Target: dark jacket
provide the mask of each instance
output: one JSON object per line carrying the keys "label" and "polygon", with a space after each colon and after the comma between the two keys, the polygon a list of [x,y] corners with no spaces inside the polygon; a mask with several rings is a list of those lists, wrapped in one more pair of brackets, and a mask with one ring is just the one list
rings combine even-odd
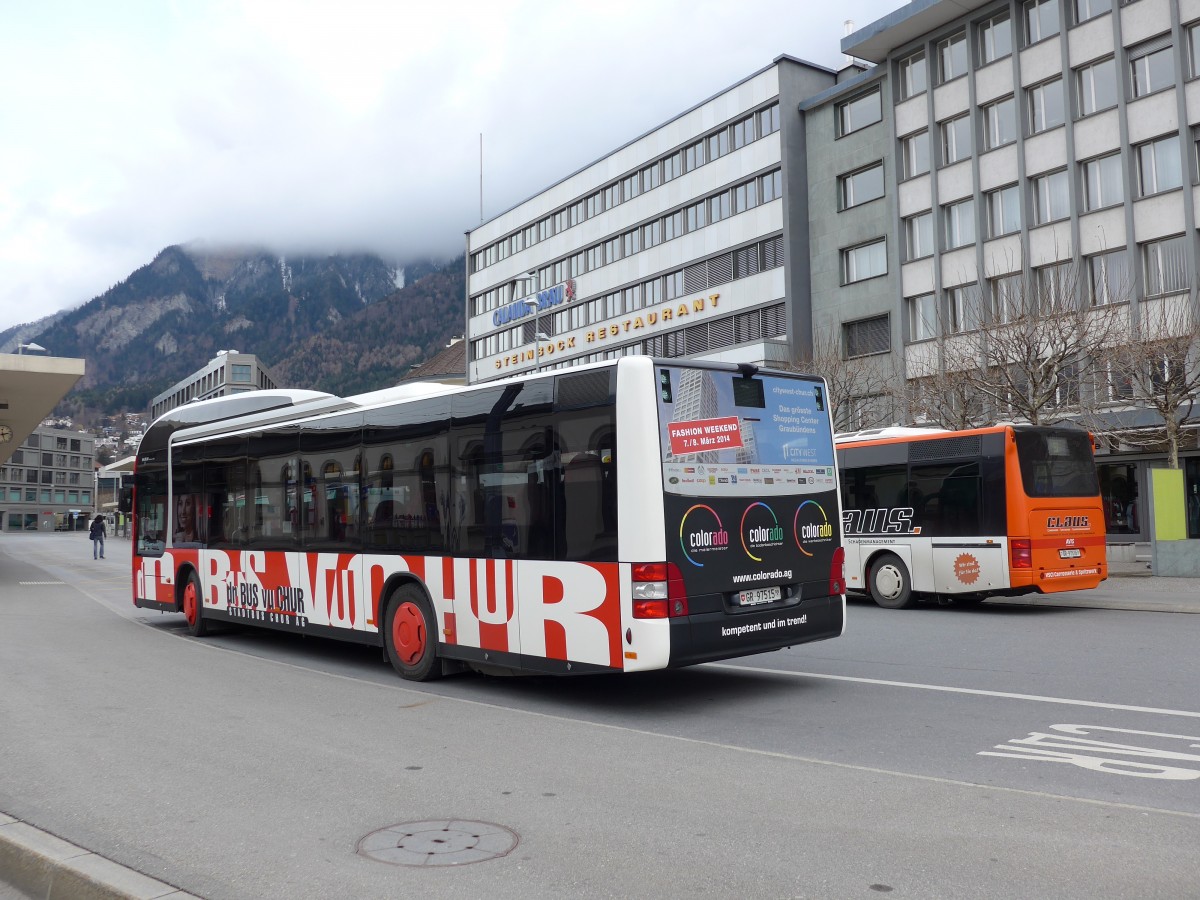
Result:
{"label": "dark jacket", "polygon": [[97,539],[103,539],[106,534],[105,522],[101,519],[97,519],[92,522],[89,532],[89,538],[94,540]]}

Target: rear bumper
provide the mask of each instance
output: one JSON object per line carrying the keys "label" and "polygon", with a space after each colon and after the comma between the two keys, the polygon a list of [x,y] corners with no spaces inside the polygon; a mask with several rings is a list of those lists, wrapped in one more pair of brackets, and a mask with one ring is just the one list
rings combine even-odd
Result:
{"label": "rear bumper", "polygon": [[696,614],[671,620],[671,650],[669,666],[678,667],[766,652],[800,644],[839,636],[844,629],[845,604],[841,595],[811,598],[796,604],[734,615],[721,611]]}

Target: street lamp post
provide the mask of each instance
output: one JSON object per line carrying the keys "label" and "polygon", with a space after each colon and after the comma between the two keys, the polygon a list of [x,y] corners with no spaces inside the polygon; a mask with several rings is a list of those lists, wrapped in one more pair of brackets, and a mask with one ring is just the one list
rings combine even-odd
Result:
{"label": "street lamp post", "polygon": [[535,373],[540,370],[540,346],[539,342],[549,340],[549,336],[540,330],[540,312],[539,301],[534,297],[529,297],[524,302],[528,309],[534,314],[535,322],[534,321],[535,331],[534,337],[535,347],[534,351],[535,357]]}
{"label": "street lamp post", "polygon": [[[540,331],[540,313],[539,302],[535,296],[527,296],[523,302],[528,310],[534,314],[535,332],[534,336],[535,372],[540,371],[540,358],[538,354],[538,342],[549,339],[547,335]],[[536,292],[538,275],[535,271],[515,277],[512,284],[512,295],[515,300],[519,282],[531,282]]]}

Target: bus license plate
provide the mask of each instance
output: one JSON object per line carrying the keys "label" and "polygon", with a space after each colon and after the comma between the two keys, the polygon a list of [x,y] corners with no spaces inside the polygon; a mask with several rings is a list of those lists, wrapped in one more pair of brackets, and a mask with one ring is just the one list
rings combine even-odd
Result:
{"label": "bus license plate", "polygon": [[1077,558],[1081,557],[1082,553],[1081,549],[1077,548],[1073,548],[1071,549],[1060,549],[1059,552],[1060,558],[1066,559],[1071,558]]}
{"label": "bus license plate", "polygon": [[765,588],[745,590],[738,593],[738,604],[743,606],[756,605],[780,600],[782,595],[780,587]]}

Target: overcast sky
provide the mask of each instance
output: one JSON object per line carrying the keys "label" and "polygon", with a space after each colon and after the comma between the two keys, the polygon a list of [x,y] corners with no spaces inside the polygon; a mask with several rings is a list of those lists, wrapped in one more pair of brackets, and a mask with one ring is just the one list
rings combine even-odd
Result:
{"label": "overcast sky", "polygon": [[393,258],[452,258],[463,251],[463,233],[480,221],[480,137],[483,133],[483,214],[489,218],[788,53],[834,69],[844,65],[839,49],[847,18],[862,27],[904,4],[901,0],[603,0],[599,2],[337,2],[186,0],[36,1],[0,0],[0,306],[0,329],[82,304],[108,289],[169,245],[197,240],[325,251],[365,249]]}

